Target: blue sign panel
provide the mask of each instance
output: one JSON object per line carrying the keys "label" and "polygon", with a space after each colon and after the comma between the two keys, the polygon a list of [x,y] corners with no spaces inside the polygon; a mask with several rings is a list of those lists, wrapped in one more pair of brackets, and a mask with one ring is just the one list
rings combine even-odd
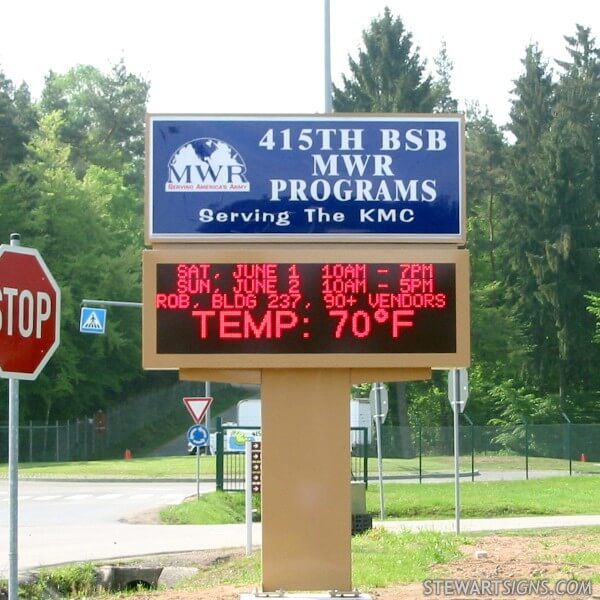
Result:
{"label": "blue sign panel", "polygon": [[294,117],[150,116],[148,126],[148,156],[149,160],[147,237],[149,241],[212,241],[234,239],[261,241],[340,241],[344,239],[374,241],[416,241],[458,243],[464,241],[464,149],[463,122],[461,116],[330,116]]}
{"label": "blue sign panel", "polygon": [[105,333],[106,321],[106,309],[91,307],[82,307],[80,318],[80,332],[84,333],[103,334]]}
{"label": "blue sign panel", "polygon": [[194,425],[189,428],[187,434],[188,442],[193,445],[198,447],[202,447],[207,444],[209,439],[209,435],[208,431],[206,427],[201,425]]}

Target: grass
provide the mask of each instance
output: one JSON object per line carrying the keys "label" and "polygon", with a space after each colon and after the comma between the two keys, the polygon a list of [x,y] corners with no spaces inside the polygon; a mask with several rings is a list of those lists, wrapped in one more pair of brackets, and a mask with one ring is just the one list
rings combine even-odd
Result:
{"label": "grass", "polygon": [[[168,479],[187,478],[196,479],[197,457],[189,455],[185,456],[140,458],[134,457],[130,460],[121,459],[97,461],[34,463],[20,463],[19,468],[19,477],[24,478],[34,478],[53,477],[81,479],[89,478],[126,479],[154,479],[161,478]],[[200,455],[200,479],[206,478],[215,479],[215,458],[211,456]],[[1,465],[0,470],[0,476],[7,476],[7,465]]]}
{"label": "grass", "polygon": [[80,598],[93,596],[97,590],[95,566],[90,563],[78,563],[71,565],[49,569],[42,569],[39,574],[39,578],[34,582],[19,586],[19,596],[31,600],[41,600],[52,597],[69,598]]}
{"label": "grass", "polygon": [[[124,479],[145,478],[152,479],[161,478],[169,479],[178,478],[196,479],[196,456],[139,457],[134,455],[132,460],[119,459],[96,461],[32,463],[20,463],[19,468],[19,475],[23,478],[59,477],[64,478],[120,478]],[[525,459],[521,456],[475,456],[475,471],[520,471],[525,479]],[[410,477],[417,478],[419,474],[419,458],[406,459],[388,458],[383,460],[383,474],[387,477]],[[421,465],[423,477],[435,474],[453,474],[453,458],[449,456],[423,456]],[[529,470],[545,470],[562,471],[568,475],[569,463],[565,460],[530,457]],[[215,479],[215,456],[200,455],[200,478]],[[572,462],[574,473],[600,473],[600,464],[589,462]],[[470,456],[461,456],[460,469],[462,473],[470,473],[471,467]],[[377,459],[368,458],[368,467],[370,476],[375,478],[377,474]],[[362,468],[361,460],[355,457],[352,461],[353,469]],[[7,476],[8,466],[0,464],[0,477]],[[241,466],[244,457],[241,453],[237,460]]]}
{"label": "grass", "polygon": [[[235,493],[213,492],[215,493],[204,494],[198,499],[191,500],[181,504],[167,507],[160,512],[160,517],[163,523],[172,524],[185,524],[201,522],[205,524],[230,524],[241,523],[245,521],[245,498],[243,493]],[[253,500],[257,507],[260,500],[256,495]]]}
{"label": "grass", "polygon": [[[539,479],[526,481],[502,481],[461,483],[461,514],[463,518],[481,518],[536,515],[600,514],[600,479],[593,477]],[[390,519],[423,519],[452,518],[454,514],[454,484],[385,484],[384,489],[386,516]],[[227,524],[244,522],[244,495],[240,493],[222,493],[216,492],[207,494],[179,505],[169,507],[161,512],[161,518],[167,523],[196,524]],[[379,511],[379,491],[377,485],[369,485],[367,492],[367,510],[377,518]],[[255,507],[259,507],[259,500],[255,497]]]}
{"label": "grass", "polygon": [[202,569],[198,574],[187,580],[183,586],[187,589],[199,589],[215,587],[222,585],[258,585],[262,578],[261,567],[261,557],[260,552],[255,552],[250,556],[237,556],[215,561],[210,565]]}
{"label": "grass", "polygon": [[353,539],[353,581],[360,588],[383,587],[398,583],[422,581],[430,574],[432,566],[446,563],[460,556],[459,546],[466,541],[454,535],[431,532],[414,533],[410,532],[391,533],[379,528],[375,528]]}
{"label": "grass", "polygon": [[[433,566],[446,563],[460,556],[459,546],[467,540],[453,535],[434,532],[411,532],[391,533],[380,528],[376,528],[352,539],[352,574],[353,584],[360,588],[383,587],[398,583],[422,581],[430,574]],[[249,557],[234,557],[208,567],[192,578],[186,581],[185,587],[198,589],[224,585],[259,584],[261,577],[260,553],[255,553]]]}
{"label": "grass", "polygon": [[[546,515],[600,514],[600,479],[595,477],[557,477],[522,481],[461,482],[461,515],[465,518],[482,518],[511,516]],[[420,519],[439,518],[450,518],[454,516],[454,485],[449,483],[423,485],[411,484],[386,484],[384,488],[386,515],[393,519],[416,518]],[[367,493],[367,510],[376,516],[379,511],[379,487],[370,484]]]}

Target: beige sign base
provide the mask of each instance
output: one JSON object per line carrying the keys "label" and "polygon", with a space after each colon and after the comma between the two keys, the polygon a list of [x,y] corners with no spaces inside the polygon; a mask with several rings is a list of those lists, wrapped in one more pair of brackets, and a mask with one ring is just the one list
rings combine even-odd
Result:
{"label": "beige sign base", "polygon": [[262,588],[265,592],[304,590],[309,591],[335,590],[348,591],[352,589],[351,566],[351,501],[349,392],[350,388],[350,374],[348,369],[304,369],[300,370],[266,369],[262,371],[261,391],[262,407]]}

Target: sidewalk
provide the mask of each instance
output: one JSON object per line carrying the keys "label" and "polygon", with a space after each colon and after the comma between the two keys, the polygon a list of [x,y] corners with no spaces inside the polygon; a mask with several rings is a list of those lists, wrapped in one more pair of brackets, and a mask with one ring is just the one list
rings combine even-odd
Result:
{"label": "sidewalk", "polygon": [[[19,570],[27,570],[38,567],[81,561],[97,561],[148,555],[245,546],[246,526],[242,524],[230,525],[150,525],[118,523],[113,525],[81,527],[22,527],[19,533]],[[590,525],[600,525],[600,515],[576,515],[571,516],[517,517],[461,520],[461,532],[491,531],[566,527]],[[454,531],[454,520],[395,521],[375,522],[374,526],[396,531],[407,529],[412,531],[431,530],[450,532]],[[0,530],[0,576],[5,577],[8,571],[8,530]],[[253,543],[258,546],[261,542],[261,525],[256,523],[253,527]]]}

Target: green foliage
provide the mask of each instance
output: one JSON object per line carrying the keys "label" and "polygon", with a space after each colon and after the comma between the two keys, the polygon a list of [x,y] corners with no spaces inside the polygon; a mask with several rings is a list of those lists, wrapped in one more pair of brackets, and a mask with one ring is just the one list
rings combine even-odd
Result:
{"label": "green foliage", "polygon": [[35,114],[27,86],[23,84],[18,89],[0,70],[0,183],[3,180],[11,165],[19,163],[24,157],[26,152],[25,146],[31,134],[35,128]]}
{"label": "green foliage", "polygon": [[397,583],[422,581],[428,577],[432,566],[446,563],[461,556],[460,544],[465,542],[462,538],[432,531],[415,533],[407,531],[393,533],[381,528],[376,528],[353,538],[353,582],[362,588],[383,587]]}
{"label": "green foliage", "polygon": [[[497,481],[465,482],[461,484],[461,512],[464,518],[487,518],[525,515],[596,514],[600,509],[600,480],[596,477],[581,476],[515,481]],[[451,518],[454,514],[454,483],[440,483],[438,484],[385,484],[385,498],[386,516],[390,519],[404,519]],[[377,485],[369,485],[367,492],[367,511],[376,516],[379,510],[379,489]]]}
{"label": "green foliage", "polygon": [[343,88],[333,87],[333,107],[336,112],[431,112],[437,99],[436,93],[433,89],[431,76],[425,76],[425,67],[421,60],[417,49],[413,48],[412,35],[405,30],[402,20],[398,17],[394,17],[386,6],[383,16],[372,21],[369,29],[364,31],[362,36],[364,49],[359,49],[357,62],[349,56],[350,76],[342,75]]}
{"label": "green foliage", "polygon": [[261,557],[260,552],[256,552],[249,556],[240,556],[230,555],[216,560],[200,570],[198,574],[186,581],[183,587],[193,589],[204,590],[202,589],[223,585],[248,585],[253,584],[256,588],[261,580]]}
{"label": "green foliage", "polygon": [[[75,416],[84,410],[108,404],[106,398],[122,392],[130,381],[140,377],[142,369],[131,366],[139,361],[141,315],[121,312],[111,315],[110,325],[105,336],[86,337],[78,333],[80,301],[87,297],[127,300],[140,300],[140,248],[132,244],[140,241],[141,221],[139,216],[134,235],[124,225],[125,220],[133,221],[133,215],[124,216],[123,202],[131,203],[131,192],[125,191],[122,175],[95,166],[79,180],[70,161],[71,147],[60,140],[59,133],[65,119],[58,111],[43,116],[40,121],[40,129],[29,145],[29,157],[9,173],[8,185],[0,189],[0,237],[5,240],[10,232],[4,228],[3,216],[14,212],[14,196],[7,191],[20,188],[24,179],[29,181],[26,199],[18,206],[28,213],[20,228],[23,244],[39,250],[61,288],[62,300],[61,318],[62,324],[61,346],[38,380],[24,390],[24,416],[39,415],[39,408],[44,406],[46,416],[52,411],[55,416]],[[80,397],[81,401],[74,411],[69,409],[72,397]]]}
{"label": "green foliage", "polygon": [[82,175],[91,164],[110,169],[122,169],[124,165],[135,165],[134,181],[138,190],[141,191],[144,145],[144,116],[149,87],[146,81],[128,72],[122,61],[113,66],[108,75],[89,65],[80,65],[61,75],[52,72],[47,76],[40,107],[45,114],[59,110],[66,116],[60,130],[61,140],[73,148],[72,161],[78,175]]}
{"label": "green foliage", "polygon": [[50,597],[57,597],[50,594],[58,594],[60,598],[85,598],[95,594],[97,590],[95,567],[90,563],[79,563],[63,567],[50,569],[44,569],[40,571],[39,577],[35,583],[20,586],[19,596],[28,600],[40,600]]}
{"label": "green foliage", "polygon": [[556,392],[560,408],[565,409],[570,395],[598,384],[595,365],[600,355],[591,344],[592,321],[586,311],[586,295],[598,281],[600,273],[597,257],[599,221],[598,164],[600,157],[598,110],[600,102],[600,56],[587,29],[578,27],[576,37],[566,38],[572,61],[560,63],[564,71],[556,84],[552,84],[550,76],[538,50],[530,47],[524,60],[525,72],[517,82],[511,129],[517,140],[511,152],[510,189],[506,199],[503,230],[507,249],[506,262],[507,299],[515,305],[517,315],[529,339],[532,351],[528,369],[530,380],[543,393]]}
{"label": "green foliage", "polygon": [[[201,495],[199,499],[192,499],[182,504],[167,507],[160,512],[161,520],[166,523],[177,524],[187,524],[191,523],[202,524],[232,524],[245,522],[245,495],[241,493],[216,492]],[[256,518],[260,516],[260,496],[253,496],[253,502]]]}

